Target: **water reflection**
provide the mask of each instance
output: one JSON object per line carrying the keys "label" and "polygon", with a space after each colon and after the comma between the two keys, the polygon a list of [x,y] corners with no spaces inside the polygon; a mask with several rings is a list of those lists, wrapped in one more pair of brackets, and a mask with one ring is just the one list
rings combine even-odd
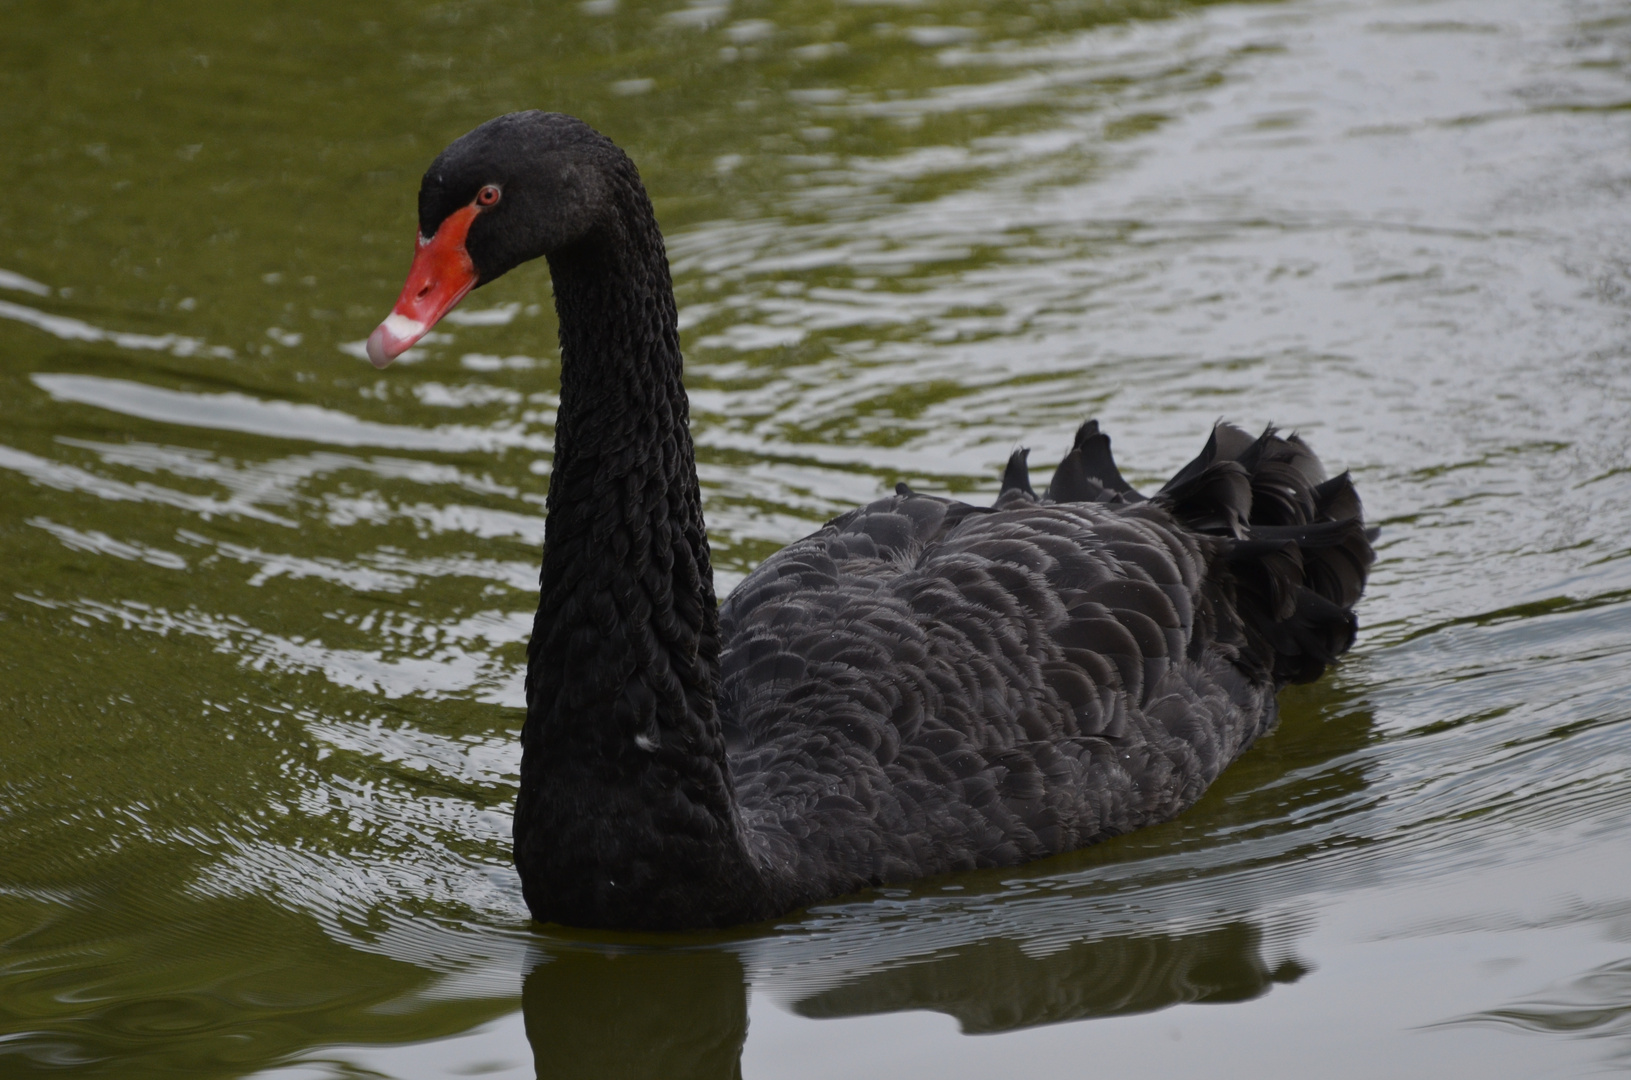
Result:
{"label": "water reflection", "polygon": [[[1071,1021],[1153,1011],[1180,1004],[1241,1002],[1263,995],[1276,983],[1293,983],[1309,969],[1295,957],[1265,958],[1262,933],[1250,922],[1236,922],[1191,933],[1148,933],[1077,942],[1046,955],[1032,956],[1019,941],[993,938],[943,953],[917,957],[790,1003],[801,1017],[824,1019],[930,1009],[957,1018],[964,1034],[987,1034]],[[589,952],[564,948],[546,957],[526,975],[524,994],[526,1029],[539,1078],[657,1078],[692,1080],[741,1077],[740,1057],[747,1033],[747,983],[742,962],[734,952],[707,950]]]}
{"label": "water reflection", "polygon": [[527,1037],[532,1046],[539,1080],[618,1077],[633,1080],[719,1080],[741,1077],[740,1056],[747,1032],[747,990],[743,967],[735,953],[724,951],[649,951],[605,952],[562,950],[549,955],[526,975],[523,997]]}
{"label": "water reflection", "polygon": [[1623,1067],[1631,1063],[1631,958],[1625,958],[1592,969],[1543,994],[1453,1021],[1446,1025],[1486,1025],[1530,1033],[1591,1039],[1604,1042],[1613,1061]]}
{"label": "water reflection", "polygon": [[1310,969],[1301,961],[1288,956],[1271,962],[1263,956],[1263,934],[1250,922],[1236,922],[1188,934],[1143,934],[1074,943],[1057,952],[1032,957],[1018,941],[996,939],[909,962],[796,1002],[794,1011],[809,1018],[833,1018],[928,1009],[956,1017],[964,1034],[987,1034],[1063,1022],[1148,1012],[1186,1003],[1228,1003],[1246,1001],[1266,993],[1276,983],[1293,983]]}

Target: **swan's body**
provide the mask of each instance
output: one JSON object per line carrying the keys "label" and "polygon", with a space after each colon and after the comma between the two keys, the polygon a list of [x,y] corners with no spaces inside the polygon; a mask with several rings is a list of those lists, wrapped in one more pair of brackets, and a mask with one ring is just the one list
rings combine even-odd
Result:
{"label": "swan's body", "polygon": [[514,857],[534,917],[581,926],[684,928],[758,920],[859,888],[974,867],[1011,865],[1086,845],[1179,814],[1275,720],[1275,692],[1286,682],[1313,679],[1353,641],[1355,603],[1372,557],[1347,475],[1328,481],[1302,442],[1218,426],[1204,453],[1149,501],[1122,482],[1096,424],[1085,425],[1043,499],[1031,493],[1022,453],[1011,460],[999,501],[988,509],[902,490],[842,517],[769,559],[717,607],[689,434],[673,297],[661,236],[633,164],[609,141],[568,116],[526,112],[496,119],[452,144],[428,170],[420,193],[421,250],[396,310],[369,342],[376,364],[387,363],[472,288],[535,256],[549,259],[560,319],[562,375],[538,612],[531,641]]}

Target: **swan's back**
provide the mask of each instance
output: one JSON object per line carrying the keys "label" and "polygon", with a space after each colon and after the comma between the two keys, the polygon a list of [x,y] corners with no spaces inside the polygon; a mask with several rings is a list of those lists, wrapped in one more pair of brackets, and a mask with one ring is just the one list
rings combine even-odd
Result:
{"label": "swan's back", "polygon": [[1181,813],[1275,718],[1274,694],[1286,680],[1313,678],[1353,640],[1352,611],[1371,557],[1347,477],[1323,483],[1318,463],[1300,442],[1219,427],[1205,453],[1148,502],[1129,489],[1109,461],[1107,440],[1090,423],[1055,476],[1048,501],[1031,496],[1020,459],[995,507],[983,508],[904,491],[851,512],[768,559],[721,605],[722,681],[719,706],[750,851],[820,895],[959,869],[1006,865],[1077,848]]}

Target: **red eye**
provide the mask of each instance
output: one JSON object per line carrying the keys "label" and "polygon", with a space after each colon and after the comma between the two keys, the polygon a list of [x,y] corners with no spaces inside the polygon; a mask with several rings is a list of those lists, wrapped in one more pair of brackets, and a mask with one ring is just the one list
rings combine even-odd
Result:
{"label": "red eye", "polygon": [[490,206],[495,204],[501,199],[501,189],[495,185],[487,185],[480,190],[475,201],[482,206]]}

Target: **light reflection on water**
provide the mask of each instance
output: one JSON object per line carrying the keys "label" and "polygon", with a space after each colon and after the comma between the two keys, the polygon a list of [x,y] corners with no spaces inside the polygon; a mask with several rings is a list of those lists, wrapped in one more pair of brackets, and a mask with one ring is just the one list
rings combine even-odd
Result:
{"label": "light reflection on water", "polygon": [[[104,13],[118,51],[56,12],[17,13],[0,72],[8,184],[0,184],[0,498],[7,507],[0,626],[8,751],[0,759],[0,1058],[19,1075],[532,1075],[754,1076],[1079,1074],[1084,1063],[1165,1075],[1575,1074],[1626,1061],[1631,882],[1621,840],[1631,806],[1624,672],[1631,649],[1631,450],[1625,139],[1631,20],[1612,3],[981,4],[595,2],[579,5],[193,11],[173,26]],[[988,499],[1015,444],[1050,463],[1084,415],[1101,416],[1133,481],[1155,483],[1193,454],[1214,418],[1298,428],[1338,468],[1351,467],[1383,534],[1360,647],[1335,676],[1284,695],[1282,723],[1181,820],[1047,863],[843,899],[767,928],[667,938],[530,930],[507,856],[525,656],[557,398],[553,321],[541,266],[495,283],[387,377],[364,367],[357,344],[401,286],[417,173],[445,139],[504,109],[539,104],[585,115],[635,154],[670,234],[704,495],[722,593],[771,550],[898,481]]]}

